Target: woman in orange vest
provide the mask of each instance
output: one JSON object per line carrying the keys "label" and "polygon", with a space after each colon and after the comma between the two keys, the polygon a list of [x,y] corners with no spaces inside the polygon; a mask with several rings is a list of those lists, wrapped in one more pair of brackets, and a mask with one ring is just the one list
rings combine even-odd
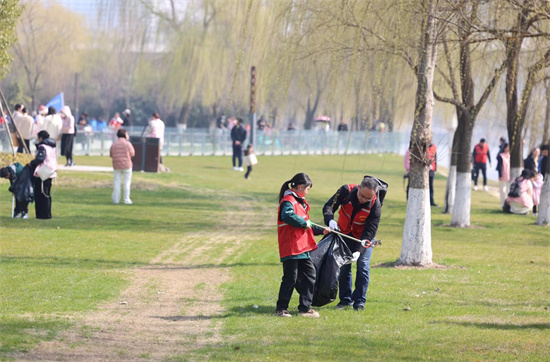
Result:
{"label": "woman in orange vest", "polygon": [[275,315],[282,317],[292,317],[288,311],[288,307],[294,288],[300,295],[298,310],[298,316],[319,318],[319,313],[311,309],[316,275],[316,271],[310,256],[310,252],[318,248],[314,236],[322,234],[324,229],[311,225],[309,218],[310,205],[304,199],[312,185],[310,178],[304,173],[298,173],[293,178],[282,185],[279,195],[278,226],[278,239],[280,259],[283,264],[283,276],[279,292]]}

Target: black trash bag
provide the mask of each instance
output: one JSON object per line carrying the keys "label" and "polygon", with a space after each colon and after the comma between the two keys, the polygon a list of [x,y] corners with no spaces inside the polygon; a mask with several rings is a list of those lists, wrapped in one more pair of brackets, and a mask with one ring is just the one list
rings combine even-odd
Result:
{"label": "black trash bag", "polygon": [[34,202],[34,191],[32,182],[31,177],[33,172],[29,166],[25,166],[17,177],[12,187],[9,188],[9,191],[13,193],[16,199],[20,202]]}
{"label": "black trash bag", "polygon": [[353,255],[341,236],[334,233],[328,233],[318,244],[318,248],[310,253],[311,259],[315,266],[316,270],[316,280],[312,305],[317,307],[326,305],[332,302],[336,299],[338,292],[338,280],[341,267],[352,259]]}

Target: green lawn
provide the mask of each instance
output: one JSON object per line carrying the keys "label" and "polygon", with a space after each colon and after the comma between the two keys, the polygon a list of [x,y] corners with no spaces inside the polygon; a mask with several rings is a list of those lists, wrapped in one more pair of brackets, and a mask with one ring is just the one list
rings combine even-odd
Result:
{"label": "green lawn", "polygon": [[[499,211],[497,199],[484,192],[472,192],[472,229],[449,228],[450,217],[433,208],[432,221],[433,261],[444,267],[436,269],[402,269],[383,266],[399,258],[406,203],[402,177],[402,157],[389,155],[349,156],[309,156],[261,157],[248,182],[241,173],[232,171],[230,157],[165,157],[165,163],[173,172],[165,174],[134,173],[131,207],[110,204],[112,174],[62,171],[53,195],[53,221],[9,219],[11,203],[5,180],[0,183],[0,357],[5,359],[15,352],[29,350],[40,341],[54,338],[84,313],[95,310],[100,302],[115,298],[129,282],[128,268],[144,265],[187,233],[216,228],[232,234],[245,234],[251,237],[245,248],[227,257],[223,265],[230,267],[231,281],[223,285],[224,307],[222,333],[226,342],[195,351],[193,355],[169,356],[173,360],[221,359],[252,360],[269,358],[279,360],[550,360],[550,229],[533,225],[536,218],[504,214]],[[390,184],[378,236],[384,244],[373,252],[370,284],[365,312],[337,311],[330,305],[319,309],[320,320],[272,317],[282,271],[278,256],[275,222],[279,187],[297,172],[307,172],[314,183],[307,198],[312,207],[311,220],[322,223],[321,209],[324,203],[342,184],[359,182],[364,174],[379,176]],[[107,157],[80,157],[75,160],[80,165],[110,165]],[[435,183],[436,203],[443,205],[445,178],[438,176]],[[290,312],[295,314],[298,299],[294,295]],[[238,200],[246,200],[253,210],[244,209]]]}

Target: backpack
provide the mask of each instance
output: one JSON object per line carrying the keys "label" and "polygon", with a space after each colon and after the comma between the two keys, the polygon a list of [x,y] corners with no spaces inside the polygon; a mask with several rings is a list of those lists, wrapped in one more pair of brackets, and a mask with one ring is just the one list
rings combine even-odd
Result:
{"label": "backpack", "polygon": [[520,178],[522,177],[517,177],[510,185],[510,189],[508,195],[510,197],[520,197],[521,193],[521,191],[520,182],[524,180]]}

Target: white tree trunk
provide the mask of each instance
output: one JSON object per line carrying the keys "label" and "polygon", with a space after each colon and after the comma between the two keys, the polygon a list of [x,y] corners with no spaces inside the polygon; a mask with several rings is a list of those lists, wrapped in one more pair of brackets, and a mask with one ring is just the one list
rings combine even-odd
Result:
{"label": "white tree trunk", "polygon": [[455,201],[452,213],[451,226],[458,227],[466,227],[470,226],[471,191],[471,173],[457,172],[456,181],[456,196]]}
{"label": "white tree trunk", "polygon": [[431,232],[431,222],[430,197],[428,189],[419,189],[409,188],[409,196],[407,204],[407,215],[404,226],[402,249],[398,264],[411,265],[419,266],[420,265],[427,265],[432,263]]}
{"label": "white tree trunk", "polygon": [[523,169],[514,167],[510,169],[510,182],[511,182],[521,175],[521,172],[522,170]]}
{"label": "white tree trunk", "polygon": [[452,212],[454,204],[456,182],[457,166],[453,164],[450,168],[446,187],[445,200],[444,208],[443,213],[447,214]]}
{"label": "white tree trunk", "polygon": [[537,223],[538,225],[542,225],[546,224],[550,225],[550,175],[546,175],[546,179],[544,183],[541,191],[539,208],[538,212]]}

